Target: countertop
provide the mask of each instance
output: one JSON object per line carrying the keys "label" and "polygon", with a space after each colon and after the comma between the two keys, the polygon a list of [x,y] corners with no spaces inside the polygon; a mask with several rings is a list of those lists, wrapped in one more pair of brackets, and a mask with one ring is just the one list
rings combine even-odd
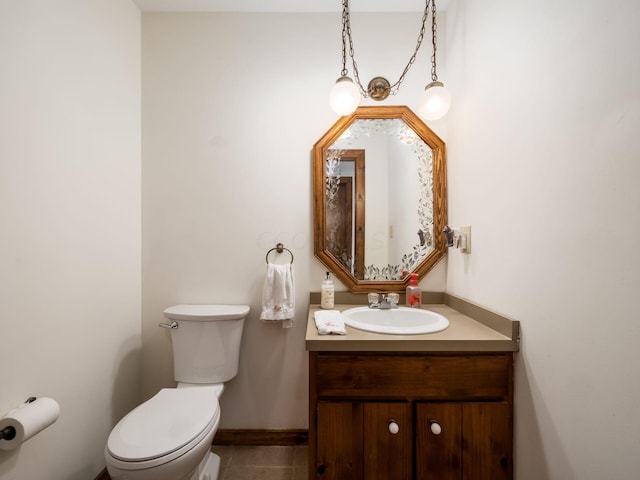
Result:
{"label": "countertop", "polygon": [[[446,303],[424,304],[420,307],[441,314],[449,320],[450,324],[446,330],[430,334],[410,335],[392,335],[367,332],[346,326],[347,335],[319,335],[314,320],[314,312],[320,310],[319,304],[311,303],[309,308],[305,342],[307,351],[376,351],[453,352],[498,352],[519,351],[519,322],[501,316],[458,298],[445,294],[442,298]],[[357,306],[361,306],[361,302],[335,304],[334,309],[340,311]]]}

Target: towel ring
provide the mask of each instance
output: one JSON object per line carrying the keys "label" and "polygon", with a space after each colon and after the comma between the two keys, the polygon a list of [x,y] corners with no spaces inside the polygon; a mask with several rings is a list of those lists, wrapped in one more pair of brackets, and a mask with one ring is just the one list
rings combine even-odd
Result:
{"label": "towel ring", "polygon": [[277,243],[276,247],[270,249],[267,253],[265,259],[266,257],[266,263],[269,264],[269,262],[268,258],[270,253],[275,250],[278,254],[282,253],[286,250],[291,256],[291,265],[293,262],[294,258],[293,254],[288,248],[284,247],[282,243]]}

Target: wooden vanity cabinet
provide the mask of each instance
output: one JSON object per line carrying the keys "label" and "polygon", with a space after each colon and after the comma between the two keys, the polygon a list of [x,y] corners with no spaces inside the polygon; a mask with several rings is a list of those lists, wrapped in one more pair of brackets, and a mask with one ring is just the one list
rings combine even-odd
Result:
{"label": "wooden vanity cabinet", "polygon": [[487,353],[455,353],[319,352],[313,351],[309,353],[310,369],[309,479],[321,480],[509,480],[513,478],[512,454],[513,406],[513,357],[511,352]]}

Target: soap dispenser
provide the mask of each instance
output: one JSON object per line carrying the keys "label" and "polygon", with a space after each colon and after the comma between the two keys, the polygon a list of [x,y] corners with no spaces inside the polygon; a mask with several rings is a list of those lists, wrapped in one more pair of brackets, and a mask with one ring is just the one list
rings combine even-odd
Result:
{"label": "soap dispenser", "polygon": [[322,284],[321,289],[321,308],[326,309],[334,309],[334,298],[335,288],[333,283],[330,277],[330,272],[326,272],[326,277]]}
{"label": "soap dispenser", "polygon": [[421,304],[421,290],[418,284],[418,279],[416,273],[410,273],[410,280],[409,284],[406,289],[406,302],[407,306],[413,307],[420,308]]}

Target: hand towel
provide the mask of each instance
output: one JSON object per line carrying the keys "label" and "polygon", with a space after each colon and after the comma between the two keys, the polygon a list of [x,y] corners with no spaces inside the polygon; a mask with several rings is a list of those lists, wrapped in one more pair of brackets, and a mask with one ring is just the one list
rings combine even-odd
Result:
{"label": "hand towel", "polygon": [[259,318],[264,321],[277,321],[282,322],[282,328],[289,328],[293,326],[293,321],[295,312],[294,289],[293,273],[291,264],[276,264],[268,263],[267,273],[264,284],[262,302],[262,312]]}
{"label": "hand towel", "polygon": [[316,326],[320,335],[332,334],[346,335],[346,329],[340,311],[336,310],[320,310],[313,313]]}

